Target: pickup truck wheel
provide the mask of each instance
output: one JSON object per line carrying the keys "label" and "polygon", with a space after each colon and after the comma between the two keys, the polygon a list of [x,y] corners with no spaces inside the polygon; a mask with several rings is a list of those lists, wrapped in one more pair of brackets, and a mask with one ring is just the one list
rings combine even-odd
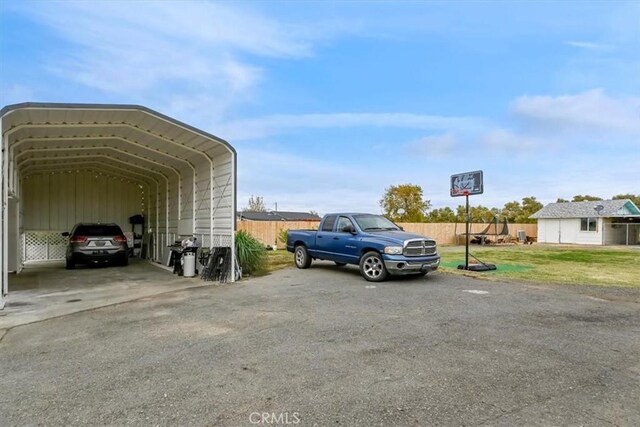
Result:
{"label": "pickup truck wheel", "polygon": [[301,269],[305,269],[310,267],[312,260],[308,253],[306,246],[300,245],[295,248],[294,257],[295,264],[297,268]]}
{"label": "pickup truck wheel", "polygon": [[372,282],[382,282],[387,278],[388,272],[384,264],[384,262],[380,254],[372,251],[367,253],[361,258],[359,266],[361,274],[365,280]]}

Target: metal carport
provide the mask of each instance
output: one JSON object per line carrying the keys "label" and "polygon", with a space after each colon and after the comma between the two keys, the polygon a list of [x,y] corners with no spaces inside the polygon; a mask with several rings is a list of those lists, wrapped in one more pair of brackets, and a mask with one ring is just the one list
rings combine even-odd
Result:
{"label": "metal carport", "polygon": [[182,236],[196,235],[205,247],[234,247],[236,199],[236,152],[230,144],[217,137],[142,106],[131,105],[34,103],[8,105],[0,111],[2,142],[0,161],[2,168],[2,226],[0,230],[0,308],[4,306],[8,288],[8,272],[13,271],[19,273],[25,264],[37,260],[61,259],[64,255],[64,241],[60,239],[60,232],[69,230],[75,223],[83,221],[117,222],[126,231],[129,217],[138,214],[144,215],[146,224],[146,258],[156,262],[164,260],[168,245]]}

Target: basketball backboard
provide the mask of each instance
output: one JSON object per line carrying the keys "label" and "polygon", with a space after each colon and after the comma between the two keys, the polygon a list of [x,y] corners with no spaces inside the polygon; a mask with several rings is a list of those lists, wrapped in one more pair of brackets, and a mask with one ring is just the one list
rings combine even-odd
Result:
{"label": "basketball backboard", "polygon": [[455,197],[462,196],[479,194],[483,194],[483,171],[472,171],[474,172],[469,172],[457,174],[451,176],[451,182],[450,193],[451,197]]}

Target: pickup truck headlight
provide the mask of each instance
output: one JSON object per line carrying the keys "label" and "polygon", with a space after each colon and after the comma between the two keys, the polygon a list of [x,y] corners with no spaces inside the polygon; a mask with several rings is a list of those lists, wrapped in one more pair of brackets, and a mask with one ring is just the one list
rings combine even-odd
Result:
{"label": "pickup truck headlight", "polygon": [[386,246],[384,250],[385,254],[396,255],[401,255],[403,252],[403,247],[401,246]]}

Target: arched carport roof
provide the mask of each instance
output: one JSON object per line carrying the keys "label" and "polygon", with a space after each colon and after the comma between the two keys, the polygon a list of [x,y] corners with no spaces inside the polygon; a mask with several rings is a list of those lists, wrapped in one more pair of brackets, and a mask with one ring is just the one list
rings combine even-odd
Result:
{"label": "arched carport roof", "polygon": [[[99,149],[110,150],[112,155],[127,158],[130,163],[149,168],[163,169],[168,177],[173,171],[177,173],[189,173],[199,161],[206,160],[214,168],[213,158],[225,150],[231,153],[235,163],[236,151],[227,141],[175,119],[140,105],[106,104],[26,103],[4,106],[0,112],[2,119],[3,147],[10,163],[25,153],[38,153],[38,157],[56,157],[64,150],[90,155]],[[13,187],[13,178],[9,178],[9,187]]]}

